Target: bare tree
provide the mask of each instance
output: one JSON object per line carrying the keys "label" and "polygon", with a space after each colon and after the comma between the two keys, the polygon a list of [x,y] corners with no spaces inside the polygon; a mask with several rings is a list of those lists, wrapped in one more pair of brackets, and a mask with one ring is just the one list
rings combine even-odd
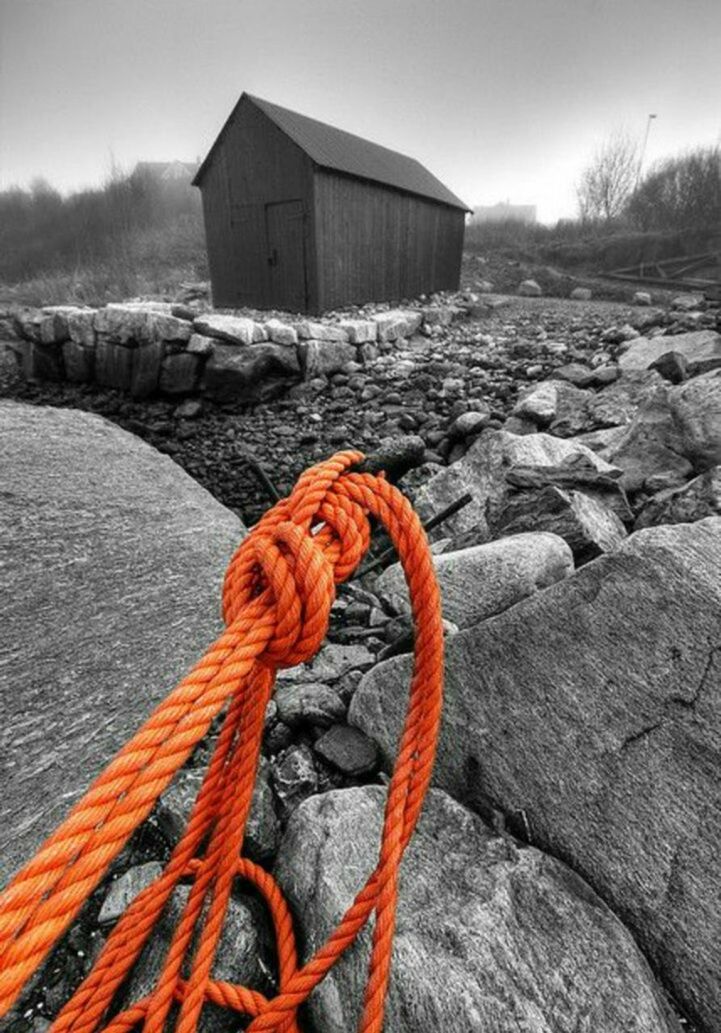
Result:
{"label": "bare tree", "polygon": [[700,147],[683,154],[659,162],[644,178],[629,200],[627,212],[634,224],[645,230],[703,229],[721,226],[721,146],[711,147]]}
{"label": "bare tree", "polygon": [[639,157],[638,143],[625,132],[617,131],[601,146],[581,175],[577,188],[579,212],[582,221],[604,220],[608,222],[619,217],[633,191],[638,169]]}

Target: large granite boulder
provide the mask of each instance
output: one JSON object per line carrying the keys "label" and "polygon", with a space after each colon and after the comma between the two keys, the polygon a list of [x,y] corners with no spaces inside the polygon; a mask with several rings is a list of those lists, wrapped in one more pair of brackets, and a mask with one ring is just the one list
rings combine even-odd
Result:
{"label": "large granite boulder", "polygon": [[267,336],[264,326],[246,317],[233,316],[219,313],[210,313],[197,317],[194,322],[194,328],[197,333],[229,342],[235,345],[248,345],[266,340]]}
{"label": "large granite boulder", "polygon": [[[483,822],[443,792],[430,792],[414,839],[407,850],[401,871],[397,926],[384,1028],[393,1033],[429,1033],[433,1031],[576,1033],[582,1029],[602,1033],[669,1033],[678,1030],[646,963],[628,932],[592,890],[563,864],[533,848],[521,849],[490,831]],[[385,794],[379,786],[333,791],[304,801],[292,816],[275,871],[299,921],[307,958],[322,944],[375,865]],[[345,1033],[357,1029],[367,973],[370,932],[368,927],[311,996],[309,1010],[316,1033]]]}
{"label": "large granite boulder", "polygon": [[241,404],[253,404],[281,393],[300,378],[300,366],[296,346],[271,343],[261,343],[240,347],[234,345],[216,344],[205,368],[202,385],[207,396],[218,402],[237,402]]}
{"label": "large granite boulder", "polygon": [[[514,414],[531,420],[540,428],[548,428],[553,435],[565,438],[571,437],[597,429],[626,425],[631,420],[639,406],[654,388],[664,383],[662,377],[654,371],[630,372],[599,390],[581,390],[578,386],[558,380],[544,381],[525,390],[514,410]],[[595,371],[589,370],[590,377],[596,376]]]}
{"label": "large granite boulder", "polygon": [[[527,596],[571,574],[574,568],[572,551],[564,540],[555,534],[543,533],[525,533],[511,536],[470,548],[445,552],[434,557],[434,564],[441,592],[444,617],[461,628],[468,627],[508,608]],[[411,610],[405,576],[400,564],[396,563],[387,568],[378,578],[375,588],[376,594],[387,600],[396,612],[410,614]]]}
{"label": "large granite boulder", "polygon": [[721,370],[714,370],[675,387],[656,388],[641,407],[623,435],[612,445],[607,454],[612,462],[624,471],[620,481],[627,491],[636,491],[646,486],[651,478],[662,476],[681,485],[694,472],[699,473],[721,463]]}
{"label": "large granite boulder", "polygon": [[36,407],[0,401],[0,452],[3,472],[0,506],[2,584],[0,631],[0,752],[3,774],[0,802],[0,886],[33,853],[88,785],[221,630],[219,598],[225,567],[244,530],[240,522],[166,456],[102,418],[72,410]]}
{"label": "large granite boulder", "polygon": [[689,375],[700,374],[721,367],[721,334],[709,329],[674,335],[637,338],[619,358],[619,365],[623,371],[636,371],[649,369],[669,355],[677,355],[682,357]]}
{"label": "large granite boulder", "polygon": [[560,537],[569,545],[577,562],[581,563],[593,558],[601,553],[613,551],[626,537],[625,527],[614,511],[597,499],[580,491],[565,491],[550,483],[542,488],[521,492],[510,496],[497,520],[496,529],[504,534],[515,535],[524,532],[547,532]]}
{"label": "large granite boulder", "polygon": [[[655,969],[703,1030],[721,1031],[721,859],[721,517],[699,522],[647,529],[632,535],[617,551],[593,561],[567,579],[522,601],[501,615],[454,636],[447,644],[445,705],[435,782],[483,814],[502,810],[514,832],[572,865],[628,924]],[[350,705],[349,720],[379,742],[387,765],[393,756],[406,702],[411,658],[398,656],[374,667],[361,682]]]}
{"label": "large granite boulder", "polygon": [[[459,535],[472,530],[477,531],[477,541],[482,542],[492,538],[492,529],[508,495],[508,478],[517,468],[546,470],[565,465],[584,466],[587,471],[609,478],[615,473],[614,468],[585,445],[570,439],[563,439],[544,433],[518,435],[502,430],[484,430],[460,460],[441,470],[427,481],[416,494],[416,506],[423,519],[428,519],[466,493],[471,494],[471,502],[444,522],[431,536],[437,538],[451,534]],[[579,483],[587,483],[587,477]]]}
{"label": "large granite boulder", "polygon": [[636,529],[662,524],[690,523],[707,517],[721,514],[721,466],[715,466],[678,488],[671,488],[656,494],[642,509],[635,523]]}

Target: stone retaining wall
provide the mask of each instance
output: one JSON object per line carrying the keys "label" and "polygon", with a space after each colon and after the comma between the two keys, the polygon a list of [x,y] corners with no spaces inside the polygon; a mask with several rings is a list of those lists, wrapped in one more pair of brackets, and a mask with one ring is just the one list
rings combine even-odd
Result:
{"label": "stone retaining wall", "polygon": [[271,318],[264,323],[248,317],[211,312],[199,314],[187,306],[152,302],[127,302],[96,309],[71,306],[52,306],[16,313],[13,318],[16,340],[9,342],[27,379],[89,383],[126,392],[138,400],[158,394],[181,396],[200,392],[217,401],[256,402],[304,379],[309,380],[366,363],[419,331],[430,334],[466,311],[452,306],[384,311],[363,318],[341,319],[333,322]]}

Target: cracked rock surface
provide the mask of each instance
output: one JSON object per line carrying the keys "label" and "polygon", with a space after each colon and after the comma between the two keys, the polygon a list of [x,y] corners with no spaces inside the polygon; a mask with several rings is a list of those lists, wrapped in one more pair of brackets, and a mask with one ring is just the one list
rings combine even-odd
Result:
{"label": "cracked rock surface", "polygon": [[[567,579],[520,602],[505,613],[454,636],[447,647],[445,707],[434,782],[488,818],[500,810],[516,834],[569,863],[588,880],[632,930],[654,968],[701,1027],[716,1032],[721,1011],[721,871],[718,848],[721,837],[721,518],[713,517],[698,522],[637,531],[614,553],[595,560]],[[409,657],[396,657],[375,667],[364,677],[351,703],[350,720],[379,742],[386,762],[394,755],[411,665]]]}
{"label": "cracked rock surface", "polygon": [[[524,1028],[539,1033],[575,1033],[584,1028],[599,1033],[670,1033],[681,1028],[669,1013],[648,967],[630,935],[588,885],[561,863],[532,848],[520,849],[509,840],[493,834],[480,819],[440,790],[429,793],[415,837],[404,856],[390,986],[384,1029],[397,1033],[462,1030],[472,1033],[511,1033]],[[293,817],[281,847],[276,873],[300,920],[307,959],[324,941],[375,865],[385,794],[379,786],[334,791],[304,802]],[[324,1033],[344,1033],[357,1028],[367,970],[371,932],[367,927],[311,999],[310,1013],[315,1029]]]}
{"label": "cracked rock surface", "polygon": [[0,800],[0,886],[37,849],[123,742],[130,738],[152,707],[168,693],[221,630],[219,600],[224,568],[245,531],[241,522],[171,460],[126,431],[92,414],[31,406],[0,400],[0,453],[6,476],[0,494],[3,617],[0,623],[0,748],[3,790]]}

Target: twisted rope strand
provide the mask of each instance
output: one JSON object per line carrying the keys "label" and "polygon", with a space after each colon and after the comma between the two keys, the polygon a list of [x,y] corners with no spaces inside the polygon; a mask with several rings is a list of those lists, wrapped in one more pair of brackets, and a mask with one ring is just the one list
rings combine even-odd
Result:
{"label": "twisted rope strand", "polygon": [[[161,875],[136,897],[113,929],[95,965],[53,1024],[52,1033],[93,1033],[102,1024],[116,992],[126,980],[180,879],[192,876],[193,882],[153,992],[106,1022],[105,1031],[125,1033],[142,1024],[145,1033],[163,1033],[173,1002],[179,1005],[177,1033],[194,1033],[206,1001],[250,1017],[249,1033],[299,1033],[298,1009],[376,912],[359,1033],[381,1032],[390,974],[400,862],[414,830],[431,777],[442,704],[443,641],[439,594],[426,537],[409,501],[382,477],[351,470],[364,456],[349,450],[303,472],[291,494],[268,511],[234,552],[222,588],[226,630],[95,781],[61,825],[0,896],[0,1017],[8,1012],[24,984],[66,930],[132,834],[224,707],[228,710],[205,777],[182,836]],[[303,966],[299,967],[292,918],[273,877],[241,854],[259,758],[265,712],[277,669],[310,661],[325,638],[336,585],[351,576],[370,545],[369,516],[382,523],[394,543],[408,582],[416,633],[414,660],[405,724],[387,794],[377,865],[327,940]],[[273,998],[232,982],[212,979],[212,968],[235,878],[248,880],[265,899],[276,934],[279,982]]]}

